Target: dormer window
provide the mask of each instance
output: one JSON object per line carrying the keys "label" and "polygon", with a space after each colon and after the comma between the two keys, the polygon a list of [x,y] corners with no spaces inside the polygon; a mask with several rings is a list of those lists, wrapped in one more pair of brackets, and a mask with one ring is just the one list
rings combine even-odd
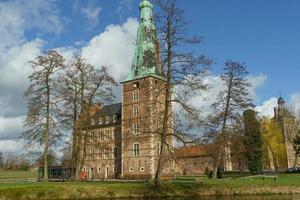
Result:
{"label": "dormer window", "polygon": [[116,123],[118,119],[117,120],[117,115],[113,115],[113,123]]}
{"label": "dormer window", "polygon": [[111,122],[111,117],[107,116],[105,119],[105,123],[108,124]]}
{"label": "dormer window", "polygon": [[103,124],[103,118],[101,116],[98,121],[98,122],[100,125]]}

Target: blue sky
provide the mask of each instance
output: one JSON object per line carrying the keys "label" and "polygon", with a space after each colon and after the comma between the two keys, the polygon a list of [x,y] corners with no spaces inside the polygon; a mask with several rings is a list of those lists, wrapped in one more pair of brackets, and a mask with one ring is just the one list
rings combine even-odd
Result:
{"label": "blue sky", "polygon": [[[264,87],[259,90],[259,94],[263,100],[273,96],[278,96],[280,89],[284,96],[288,98],[291,93],[299,92],[300,86],[297,82],[300,72],[300,1],[296,0],[247,0],[243,1],[237,0],[228,0],[224,1],[216,0],[187,0],[189,1],[178,0],[180,7],[184,9],[186,18],[189,23],[187,31],[190,34],[200,35],[205,36],[204,43],[199,50],[212,58],[217,64],[213,67],[214,71],[219,72],[224,62],[229,59],[236,60],[247,63],[250,73],[257,74],[261,73],[267,75],[268,79]],[[78,41],[87,41],[103,31],[107,25],[124,23],[128,17],[138,17],[137,0],[126,0],[122,2],[117,0],[83,1],[64,0],[60,1],[56,4],[59,13],[64,19],[64,29],[59,36],[55,36],[48,34],[42,36],[49,42],[44,48],[54,48],[62,46],[71,46]],[[98,7],[102,7],[96,24],[90,24],[79,10],[85,6]],[[34,38],[40,35],[39,30],[34,29],[26,33],[26,37],[30,38]]]}
{"label": "blue sky", "polygon": [[[81,51],[83,56],[92,64],[97,66],[104,65],[111,66],[111,72],[118,82],[126,76],[131,66],[134,44],[139,14],[138,6],[139,0],[0,0],[0,142],[0,151],[20,151],[21,146],[15,141],[22,131],[22,122],[26,113],[26,108],[22,95],[28,84],[27,77],[31,71],[28,62],[47,50],[54,48],[68,58],[75,52]],[[230,59],[246,63],[250,74],[249,80],[253,85],[251,92],[254,96],[258,111],[264,115],[271,116],[280,91],[293,111],[300,113],[300,86],[299,82],[300,68],[300,1],[296,0],[178,0],[178,5],[185,10],[185,17],[188,22],[187,33],[191,35],[200,35],[205,37],[203,44],[196,49],[199,53],[203,53],[213,59],[216,63],[213,67],[213,74],[207,79],[214,84],[214,88],[203,96],[212,99],[222,86],[218,76],[225,61]],[[208,103],[202,103],[203,95],[190,100],[196,104],[200,104],[203,111],[209,111]]]}

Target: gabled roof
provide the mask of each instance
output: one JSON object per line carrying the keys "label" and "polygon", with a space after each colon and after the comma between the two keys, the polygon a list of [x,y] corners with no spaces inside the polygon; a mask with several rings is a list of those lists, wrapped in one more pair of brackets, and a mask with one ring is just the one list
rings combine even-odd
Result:
{"label": "gabled roof", "polygon": [[121,114],[122,106],[122,104],[120,103],[115,103],[117,104],[106,105],[101,108],[97,113],[96,116],[98,117],[102,117],[116,115]]}
{"label": "gabled roof", "polygon": [[175,153],[176,157],[200,157],[207,156],[207,145],[194,145],[196,146],[192,146],[180,147],[175,149]]}

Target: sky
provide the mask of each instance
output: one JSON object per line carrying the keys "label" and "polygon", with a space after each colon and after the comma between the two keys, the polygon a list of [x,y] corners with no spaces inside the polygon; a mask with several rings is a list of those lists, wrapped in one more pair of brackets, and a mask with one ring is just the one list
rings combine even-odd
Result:
{"label": "sky", "polygon": [[[31,71],[28,62],[50,49],[55,49],[69,59],[74,52],[80,52],[87,61],[96,66],[106,65],[110,67],[110,72],[116,80],[120,81],[125,78],[130,69],[132,60],[139,15],[138,0],[0,0],[0,151],[11,152],[22,152],[22,145],[16,140],[23,130],[22,123],[26,114],[26,107],[22,95],[28,84],[27,78]],[[214,99],[219,90],[223,87],[219,75],[224,64],[229,59],[246,63],[250,74],[248,78],[252,85],[251,92],[254,97],[257,111],[263,116],[271,116],[280,91],[291,110],[300,113],[300,86],[299,82],[300,68],[300,0],[228,0],[224,1],[216,0],[178,0],[179,7],[185,10],[185,19],[189,22],[186,31],[188,35],[200,35],[204,37],[203,44],[196,49],[196,53],[203,53],[215,61],[211,75],[207,78],[207,82],[214,83],[212,89],[201,96],[190,99],[193,104],[199,105],[205,114],[209,112],[209,102],[202,99]]]}

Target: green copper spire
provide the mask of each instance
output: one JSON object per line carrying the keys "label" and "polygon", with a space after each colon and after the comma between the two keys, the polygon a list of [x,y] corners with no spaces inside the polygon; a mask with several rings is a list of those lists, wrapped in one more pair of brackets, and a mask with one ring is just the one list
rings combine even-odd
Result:
{"label": "green copper spire", "polygon": [[132,66],[130,74],[124,82],[137,79],[143,78],[149,76],[154,76],[162,79],[162,70],[160,58],[160,47],[156,35],[156,29],[153,18],[153,11],[152,13],[153,6],[149,0],[142,0],[139,6],[140,10],[140,22],[138,30],[137,35],[136,45],[134,55]]}

